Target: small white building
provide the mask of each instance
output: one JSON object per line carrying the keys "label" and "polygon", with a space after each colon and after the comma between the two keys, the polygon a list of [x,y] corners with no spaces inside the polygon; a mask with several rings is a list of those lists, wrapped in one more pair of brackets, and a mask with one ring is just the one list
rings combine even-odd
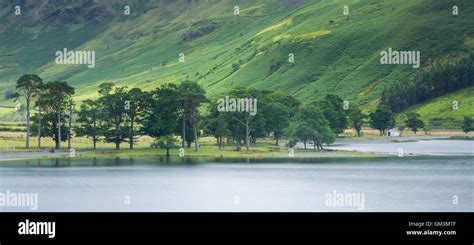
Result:
{"label": "small white building", "polygon": [[396,137],[400,136],[400,133],[397,129],[393,128],[391,129],[386,132],[386,136],[398,136]]}

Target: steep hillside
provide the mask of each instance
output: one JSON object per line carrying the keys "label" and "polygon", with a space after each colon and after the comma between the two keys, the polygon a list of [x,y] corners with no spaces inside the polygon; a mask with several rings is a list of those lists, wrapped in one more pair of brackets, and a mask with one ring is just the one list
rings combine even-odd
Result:
{"label": "steep hillside", "polygon": [[416,112],[430,125],[434,125],[438,127],[452,128],[454,126],[460,127],[459,122],[463,121],[464,116],[469,116],[474,117],[474,86],[466,89],[439,97],[428,102],[410,108],[403,113],[401,113],[397,119],[399,121],[404,121],[406,118],[406,113],[411,112]]}
{"label": "steep hillside", "polygon": [[[131,16],[123,14],[123,1],[50,1],[19,1],[23,7],[21,16],[14,16],[14,4],[0,3],[0,89],[1,95],[10,90],[18,77],[26,73],[37,73],[47,81],[57,79],[66,80],[77,87],[77,100],[96,96],[97,84],[106,81],[112,81],[122,85],[152,89],[163,83],[190,80],[197,81],[204,86],[209,95],[216,95],[237,86],[286,91],[304,100],[318,99],[328,93],[336,93],[346,100],[356,102],[371,108],[376,104],[385,85],[393,82],[408,80],[418,71],[432,62],[465,55],[472,50],[474,42],[474,1],[400,0],[358,0],[336,1],[331,0],[311,1],[298,0],[216,1],[125,1],[131,8]],[[92,50],[96,52],[95,68],[90,69],[85,66],[71,66],[54,64],[55,52],[65,48],[79,50]],[[380,52],[389,48],[396,50],[420,51],[421,69],[413,69],[411,65],[380,65]],[[459,15],[452,15],[452,5],[458,5]],[[349,15],[343,15],[343,8],[346,4],[349,8]],[[235,6],[239,7],[241,15],[234,15]],[[288,61],[290,53],[294,55],[294,64]],[[8,104],[12,102],[3,100],[0,95],[0,104]],[[179,61],[180,54],[184,54],[184,62]]]}

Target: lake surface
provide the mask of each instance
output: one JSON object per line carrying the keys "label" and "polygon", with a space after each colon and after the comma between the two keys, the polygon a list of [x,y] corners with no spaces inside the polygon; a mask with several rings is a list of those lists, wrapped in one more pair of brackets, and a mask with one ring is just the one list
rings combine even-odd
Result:
{"label": "lake surface", "polygon": [[[74,158],[31,160],[12,160],[0,161],[0,193],[8,191],[18,193],[38,193],[38,211],[237,211],[337,211],[474,211],[473,199],[474,175],[472,156],[413,156],[400,158],[396,157],[329,159],[262,159],[258,160],[236,159],[186,159],[157,157],[92,159]],[[340,194],[347,196],[363,197],[363,206],[356,206],[347,201],[340,205],[328,204],[328,200]],[[32,211],[27,207],[0,206],[0,211]]]}
{"label": "lake surface", "polygon": [[[442,139],[422,140],[418,140],[419,137],[390,137],[392,138],[364,140],[349,140],[339,139],[327,149],[344,150],[353,150],[363,152],[370,152],[394,154],[398,154],[400,148],[404,154],[423,155],[465,155],[474,156],[474,140],[450,140]],[[428,138],[428,136],[420,136],[424,138]],[[401,142],[392,142],[397,140]]]}

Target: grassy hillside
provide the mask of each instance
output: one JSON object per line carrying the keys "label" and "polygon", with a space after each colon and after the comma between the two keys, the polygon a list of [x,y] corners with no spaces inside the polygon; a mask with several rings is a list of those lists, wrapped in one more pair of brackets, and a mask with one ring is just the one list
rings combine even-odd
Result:
{"label": "grassy hillside", "polygon": [[[397,81],[409,80],[418,70],[408,65],[381,65],[379,52],[390,48],[397,50],[415,50],[421,52],[421,68],[426,67],[431,62],[461,56],[473,49],[474,41],[474,2],[470,1],[402,0],[348,0],[344,1],[324,0],[306,1],[302,0],[212,1],[129,1],[132,11],[131,16],[124,16],[122,1],[109,0],[98,3],[87,1],[43,4],[39,1],[25,8],[21,17],[13,15],[11,3],[3,3],[0,19],[0,105],[11,105],[11,101],[2,99],[4,92],[11,90],[17,78],[26,73],[37,73],[47,81],[57,79],[67,80],[77,88],[76,99],[80,100],[96,96],[97,87],[101,82],[112,81],[118,84],[150,90],[166,82],[179,82],[187,79],[200,82],[211,96],[223,93],[236,86],[285,91],[303,100],[319,99],[328,93],[336,93],[346,100],[363,104],[366,108],[373,108],[377,103],[384,85]],[[64,48],[96,51],[96,67],[90,70],[84,66],[70,66],[54,64],[54,53]],[[452,4],[458,5],[460,14],[456,16],[452,15]],[[234,15],[234,5],[240,7],[240,16]],[[343,15],[343,5],[349,6],[349,15]],[[295,63],[288,62],[289,53],[294,54]],[[185,54],[185,62],[179,62],[179,53]]]}
{"label": "grassy hillside", "polygon": [[[461,91],[455,92],[432,100],[426,103],[409,108],[406,112],[402,113],[397,119],[397,121],[404,121],[406,117],[406,113],[413,111],[419,113],[422,118],[431,125],[437,125],[441,127],[460,127],[459,122],[463,120],[464,116],[470,116],[474,118],[474,86]],[[457,109],[453,108],[453,102],[457,102]]]}

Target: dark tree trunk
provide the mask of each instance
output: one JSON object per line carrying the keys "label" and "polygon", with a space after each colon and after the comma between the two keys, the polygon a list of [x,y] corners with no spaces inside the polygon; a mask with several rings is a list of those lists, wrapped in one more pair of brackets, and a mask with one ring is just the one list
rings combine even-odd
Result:
{"label": "dark tree trunk", "polygon": [[246,152],[248,155],[249,151],[250,143],[250,138],[249,140],[250,133],[249,122],[247,121],[245,125],[246,125],[246,140],[245,138],[246,142]]}
{"label": "dark tree trunk", "polygon": [[42,115],[42,110],[40,105],[38,108],[39,111],[38,116],[38,148],[41,148],[41,131]]}
{"label": "dark tree trunk", "polygon": [[195,147],[195,151],[198,151],[198,128],[196,115],[194,115],[193,119],[194,129],[194,133]]}
{"label": "dark tree trunk", "polygon": [[59,109],[57,113],[57,132],[58,132],[56,144],[56,149],[60,149],[61,147],[61,110]]}
{"label": "dark tree trunk", "polygon": [[31,95],[28,95],[26,99],[26,125],[27,123],[26,131],[27,129],[26,136],[26,149],[29,149],[30,130],[30,101]]}
{"label": "dark tree trunk", "polygon": [[118,150],[120,149],[121,138],[120,125],[121,119],[119,118],[118,120],[116,117],[115,126],[115,145],[116,143],[115,149]]}
{"label": "dark tree trunk", "polygon": [[69,126],[68,131],[68,149],[71,149],[71,145],[72,129],[72,118],[73,114],[71,109],[70,111],[69,119],[68,126]]}
{"label": "dark tree trunk", "polygon": [[134,137],[134,118],[131,118],[130,134],[129,139],[129,148],[132,149],[133,149]]}
{"label": "dark tree trunk", "polygon": [[185,148],[186,130],[186,126],[185,119],[186,117],[185,112],[183,109],[182,120],[182,148]]}
{"label": "dark tree trunk", "polygon": [[[98,138],[97,140],[97,135],[96,137],[94,134],[93,138],[93,150],[96,150],[96,145]],[[96,129],[96,120],[94,116],[93,123],[93,128]],[[95,134],[96,131],[94,131],[94,133]]]}
{"label": "dark tree trunk", "polygon": [[237,145],[237,151],[241,151],[241,139],[239,138],[235,140],[235,141]]}

